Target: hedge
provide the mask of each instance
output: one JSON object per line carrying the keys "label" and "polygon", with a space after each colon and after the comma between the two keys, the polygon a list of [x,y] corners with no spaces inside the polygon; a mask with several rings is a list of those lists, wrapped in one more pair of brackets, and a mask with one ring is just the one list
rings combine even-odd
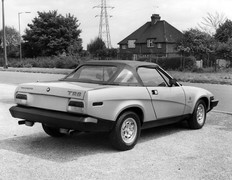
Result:
{"label": "hedge", "polygon": [[195,57],[191,56],[187,57],[182,57],[184,58],[178,57],[167,57],[149,58],[141,58],[137,60],[141,61],[152,62],[157,64],[161,66],[163,68],[169,70],[192,70],[196,65],[196,61]]}
{"label": "hedge", "polygon": [[[52,57],[46,57],[30,58],[26,58],[21,60],[21,61],[18,59],[8,59],[8,66],[11,67],[25,67],[29,68],[33,67],[50,68],[59,68],[72,69],[78,66],[80,62],[81,61],[79,57],[71,56],[67,56],[63,57],[59,56],[56,56]],[[5,65],[4,64],[3,60],[1,58],[0,65],[1,66]]]}

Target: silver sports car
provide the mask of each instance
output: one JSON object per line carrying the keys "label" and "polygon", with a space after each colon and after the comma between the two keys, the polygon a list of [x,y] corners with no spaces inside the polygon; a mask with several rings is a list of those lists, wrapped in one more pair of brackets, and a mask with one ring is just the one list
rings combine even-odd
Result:
{"label": "silver sports car", "polygon": [[42,123],[43,130],[49,135],[55,137],[60,137],[72,131],[108,131],[111,143],[116,148],[120,150],[128,150],[133,148],[138,140],[142,129],[174,123],[185,120],[187,121],[191,129],[199,129],[204,126],[206,119],[206,113],[218,104],[212,93],[204,89],[181,85],[158,65],[153,63],[133,61],[116,60],[114,61],[89,61],[81,64],[71,73],[62,79],[52,82],[44,82],[28,83],[19,85],[15,92],[15,102],[17,105],[10,108],[11,115],[16,118],[19,118],[19,124],[24,124],[32,127],[37,122]]}

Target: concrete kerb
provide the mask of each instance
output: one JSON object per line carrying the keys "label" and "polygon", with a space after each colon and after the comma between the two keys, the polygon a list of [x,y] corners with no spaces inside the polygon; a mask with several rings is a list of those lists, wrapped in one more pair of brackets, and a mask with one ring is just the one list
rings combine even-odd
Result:
{"label": "concrete kerb", "polygon": [[212,112],[225,114],[232,115],[232,112],[223,111],[219,110],[212,110]]}

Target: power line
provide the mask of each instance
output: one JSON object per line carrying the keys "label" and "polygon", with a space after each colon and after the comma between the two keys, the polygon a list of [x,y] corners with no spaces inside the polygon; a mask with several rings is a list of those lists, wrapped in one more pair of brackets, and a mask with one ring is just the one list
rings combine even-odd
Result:
{"label": "power line", "polygon": [[99,29],[99,33],[98,37],[104,41],[107,48],[111,48],[112,47],[111,45],[111,41],[109,25],[108,17],[113,17],[109,15],[108,14],[107,9],[111,9],[115,8],[111,6],[107,6],[106,1],[107,0],[101,0],[101,4],[97,6],[92,7],[95,8],[100,8],[101,10],[100,15],[96,15],[95,17],[100,17]]}

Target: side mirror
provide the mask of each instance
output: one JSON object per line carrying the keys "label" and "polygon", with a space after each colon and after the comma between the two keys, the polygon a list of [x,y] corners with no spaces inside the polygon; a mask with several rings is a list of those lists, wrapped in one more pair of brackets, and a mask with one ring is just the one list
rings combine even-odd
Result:
{"label": "side mirror", "polygon": [[171,87],[174,85],[176,85],[177,81],[176,79],[171,79],[170,78],[169,83]]}

